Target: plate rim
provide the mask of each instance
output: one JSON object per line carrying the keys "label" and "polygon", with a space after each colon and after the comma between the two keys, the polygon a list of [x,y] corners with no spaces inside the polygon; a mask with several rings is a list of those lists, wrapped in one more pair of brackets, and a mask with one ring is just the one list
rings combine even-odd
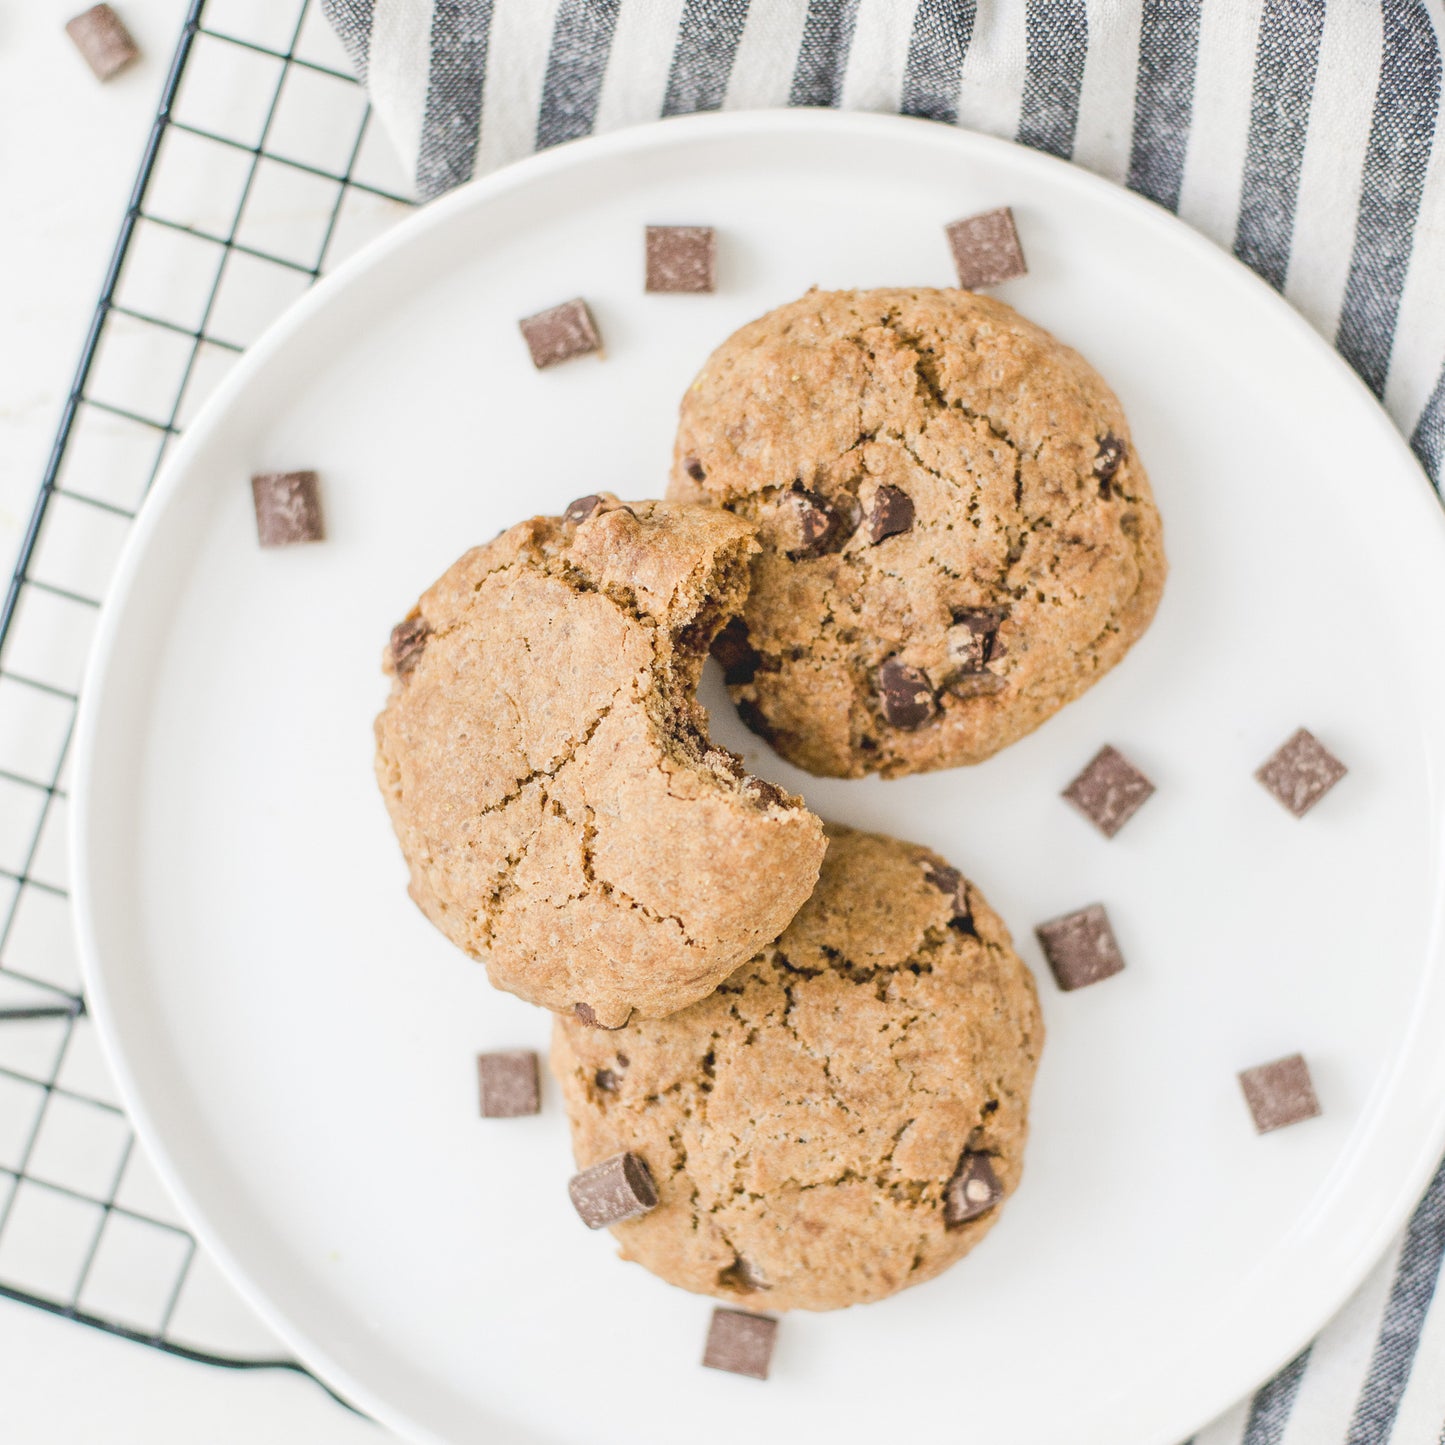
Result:
{"label": "plate rim", "polygon": [[[1445,507],[1413,452],[1383,406],[1343,358],[1294,306],[1223,247],[1159,204],[1071,161],[984,133],[897,114],[783,106],[674,116],[573,140],[512,162],[423,206],[368,243],[300,296],[262,332],[202,406],[162,468],[128,533],[102,606],[85,664],[72,749],[74,770],[69,849],[73,925],[87,1007],[128,1119],[191,1232],[216,1261],[229,1283],[268,1327],[327,1388],[408,1440],[438,1445],[451,1443],[374,1396],[256,1285],[190,1191],[130,1069],[110,1000],[104,949],[93,914],[92,777],[110,662],[152,533],[183,486],[192,458],[225,417],[233,402],[311,320],[388,259],[465,213],[588,161],[719,137],[831,134],[930,140],[967,156],[988,152],[1119,205],[1132,224],[1152,228],[1214,270],[1224,284],[1252,288],[1252,304],[1272,313],[1272,324],[1293,330],[1365,401],[1381,446],[1393,449],[1418,481],[1409,502],[1439,537],[1445,562]],[[1279,1335],[1288,1345],[1266,1352],[1269,1363],[1261,1373],[1231,1356],[1231,1370],[1220,1370],[1217,1390],[1179,1389],[1197,1400],[1190,1416],[1196,1431],[1254,1392],[1330,1323],[1405,1226],[1445,1153],[1445,1094],[1442,1089],[1433,1123],[1397,1196],[1362,1242],[1350,1268],[1341,1271],[1320,1318],[1310,1315]],[[1418,1043],[1421,1022],[1417,1010],[1388,1070],[1386,1088]],[[1418,986],[1445,963],[1438,909]]]}

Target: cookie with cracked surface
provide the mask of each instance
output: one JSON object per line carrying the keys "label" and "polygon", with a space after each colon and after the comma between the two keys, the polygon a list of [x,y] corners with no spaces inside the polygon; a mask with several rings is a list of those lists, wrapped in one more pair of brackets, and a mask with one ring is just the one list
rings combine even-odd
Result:
{"label": "cookie with cracked surface", "polygon": [[671,1016],[603,1035],[564,1018],[555,1025],[550,1064],[561,1085],[579,1168],[625,1150],[645,1158],[658,1194],[657,1208],[614,1229],[622,1254],[674,1284],[755,1310],[830,1309],[875,1300],[937,1275],[969,1251],[998,1218],[998,1205],[1019,1183],[1029,1096],[1043,1035],[1034,985],[1003,924],[969,882],[926,848],[832,826],[818,887],[783,934],[725,981],[710,998]]}
{"label": "cookie with cracked surface", "polygon": [[1159,517],[1120,404],[1082,357],[1000,301],[959,290],[812,291],[742,328],[714,352],[682,401],[669,496],[720,506],[756,524],[761,545],[744,614],[720,640],[730,690],[746,722],[790,761],[820,776],[901,775],[982,760],[1037,727],[1119,661],[1146,628],[1157,606],[1166,573]]}
{"label": "cookie with cracked surface", "polygon": [[393,686],[376,726],[378,780],[409,868],[411,896],[448,939],[486,962],[493,983],[538,1005],[577,1013],[603,1028],[672,1012],[702,997],[786,925],[813,887],[824,848],[821,823],[798,799],[747,775],[736,757],[711,745],[695,690],[712,635],[743,602],[754,543],[751,524],[710,509],[664,502],[622,503],[606,494],[578,500],[563,517],[534,517],[464,555],[430,588],[393,635],[383,663]]}

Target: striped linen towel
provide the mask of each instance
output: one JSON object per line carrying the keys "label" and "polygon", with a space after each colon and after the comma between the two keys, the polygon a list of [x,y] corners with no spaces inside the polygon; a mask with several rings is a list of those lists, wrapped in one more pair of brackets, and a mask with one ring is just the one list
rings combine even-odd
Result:
{"label": "striped linen towel", "polygon": [[[1439,140],[1445,7],[1437,0],[1023,0],[321,0],[424,197],[543,147],[595,132],[689,111],[799,105],[903,112],[1002,136],[1077,162],[1166,206],[1252,267],[1333,342],[1398,423],[1437,489],[1445,475],[1445,135]],[[1445,1168],[1440,1171],[1401,1239],[1317,1341],[1255,1395],[1195,1438],[1202,1445],[1445,1445],[1445,1293],[1434,1303],[1445,1247]]]}

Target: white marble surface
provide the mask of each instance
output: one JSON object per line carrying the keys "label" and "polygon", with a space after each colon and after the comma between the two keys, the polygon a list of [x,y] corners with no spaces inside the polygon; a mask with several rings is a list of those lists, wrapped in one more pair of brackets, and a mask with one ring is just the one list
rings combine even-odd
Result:
{"label": "white marble surface", "polygon": [[[104,87],[92,79],[62,30],[84,0],[0,0],[0,535],[0,566],[8,577],[105,267],[185,7],[184,0],[116,0],[144,53],[143,61]],[[252,1445],[258,1440],[340,1445],[388,1439],[377,1427],[349,1415],[307,1379],[279,1373],[235,1374],[176,1360],[6,1301],[0,1301],[0,1439],[23,1445]]]}

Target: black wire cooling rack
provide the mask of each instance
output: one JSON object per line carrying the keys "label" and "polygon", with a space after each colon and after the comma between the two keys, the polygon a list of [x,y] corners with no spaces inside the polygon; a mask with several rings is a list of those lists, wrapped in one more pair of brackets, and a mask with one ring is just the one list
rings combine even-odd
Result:
{"label": "black wire cooling rack", "polygon": [[392,223],[412,201],[314,1],[191,0],[0,614],[0,1295],[176,1355],[227,1367],[299,1369],[253,1319],[182,1224],[136,1143],[97,1048],[74,964],[66,858],[68,758],[86,649],[115,552],[175,439],[198,405],[256,332],[348,250]]}

